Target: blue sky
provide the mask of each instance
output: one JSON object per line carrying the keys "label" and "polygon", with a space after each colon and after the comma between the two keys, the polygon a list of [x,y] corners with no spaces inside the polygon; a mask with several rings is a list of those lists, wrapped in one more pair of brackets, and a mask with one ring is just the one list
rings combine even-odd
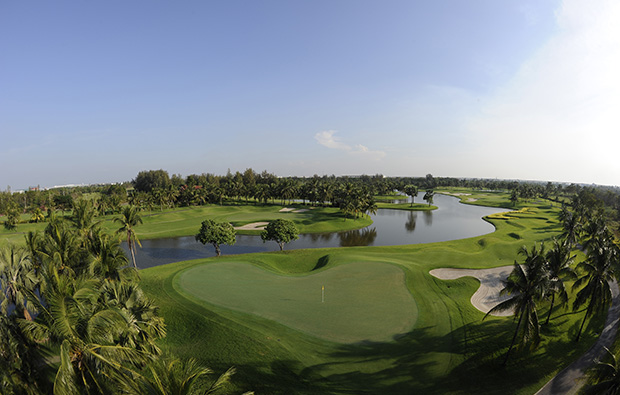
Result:
{"label": "blue sky", "polygon": [[57,1],[0,2],[0,188],[122,181],[131,180],[140,170],[163,169],[184,175],[206,172],[223,174],[228,170],[268,170],[278,175],[348,174],[423,175],[546,180],[620,185],[620,110],[620,23],[620,5],[614,1],[535,0],[511,1],[362,1],[109,1],[103,2]]}

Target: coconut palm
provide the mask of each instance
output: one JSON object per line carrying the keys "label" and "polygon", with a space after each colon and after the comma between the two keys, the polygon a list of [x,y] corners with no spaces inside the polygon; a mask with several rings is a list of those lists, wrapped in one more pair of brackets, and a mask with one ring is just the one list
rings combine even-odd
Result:
{"label": "coconut palm", "polygon": [[16,320],[16,315],[7,316],[0,314],[0,393],[5,394],[23,394],[34,395],[48,392],[43,389],[39,379],[40,375],[44,372],[39,371],[41,357],[39,348],[37,344],[26,339],[23,334]]}
{"label": "coconut palm", "polygon": [[606,347],[604,347],[607,359],[610,362],[603,362],[599,360],[596,361],[596,365],[590,375],[591,379],[597,384],[595,384],[586,388],[585,393],[589,395],[602,394],[616,394],[620,393],[620,365],[618,360],[614,354]]}
{"label": "coconut palm", "polygon": [[115,232],[118,234],[125,234],[128,248],[131,254],[133,265],[137,270],[137,266],[135,257],[136,243],[141,247],[141,244],[136,234],[134,229],[137,225],[142,223],[142,219],[137,208],[133,206],[126,206],[123,210],[121,217],[115,218],[115,222],[121,223],[121,227]]}
{"label": "coconut palm", "polygon": [[[528,345],[532,348],[536,347],[540,340],[539,329],[540,329],[537,312],[536,305],[544,297],[548,280],[548,276],[541,262],[540,251],[533,247],[532,253],[528,253],[522,268],[516,261],[512,272],[504,283],[504,288],[500,291],[500,295],[514,295],[509,299],[500,303],[491,309],[484,318],[493,313],[509,310],[513,310],[515,315],[519,317],[512,340],[503,362],[505,367],[518,336],[521,347]],[[527,251],[524,246],[523,250]]]}
{"label": "coconut palm", "polygon": [[195,359],[191,359],[183,361],[179,359],[171,357],[165,357],[157,360],[148,365],[147,370],[144,375],[139,375],[136,380],[131,380],[124,383],[124,391],[130,394],[173,395],[190,395],[194,394],[207,395],[212,394],[219,390],[225,383],[229,382],[231,377],[235,373],[235,369],[231,368],[220,376],[205,389],[206,378],[214,373],[211,369],[200,366]]}
{"label": "coconut palm", "polygon": [[60,345],[59,353],[60,363],[54,379],[54,394],[85,393],[110,393],[129,372],[140,368],[151,358],[151,354],[121,344],[121,340],[126,333],[128,325],[124,316],[117,308],[110,307],[100,302],[102,280],[83,278],[74,280],[60,275],[58,284],[47,293],[45,306],[32,292],[30,297],[37,305],[40,313],[36,322],[22,320],[20,324],[28,338],[39,343],[51,343]]}
{"label": "coconut palm", "polygon": [[561,242],[554,238],[553,247],[546,255],[546,267],[549,275],[548,294],[551,295],[551,302],[548,315],[545,324],[548,324],[553,310],[556,293],[560,300],[560,305],[564,305],[568,299],[568,295],[566,291],[563,278],[573,279],[577,278],[571,266],[574,261],[575,255],[571,255],[571,250],[570,245],[567,241]]}
{"label": "coconut palm", "polygon": [[583,288],[578,292],[572,308],[577,309],[586,304],[587,308],[581,325],[575,341],[578,342],[586,320],[596,313],[603,312],[611,303],[612,299],[612,295],[609,283],[617,274],[617,268],[619,256],[618,248],[613,242],[610,234],[603,234],[589,239],[586,243],[586,260],[577,264],[577,270],[584,273],[573,285],[573,289],[578,289],[583,286]]}
{"label": "coconut palm", "polygon": [[36,312],[36,309],[28,302],[27,293],[28,290],[34,290],[39,281],[37,274],[33,268],[32,262],[29,257],[28,249],[11,245],[0,251],[0,310],[3,314],[8,315],[10,310],[15,309],[21,317],[32,320],[31,312]]}
{"label": "coconut palm", "polygon": [[118,239],[102,233],[98,231],[89,238],[88,247],[93,256],[89,263],[89,274],[96,277],[114,280],[121,280],[121,278],[125,278],[124,274],[131,276],[129,272],[131,271],[135,272],[135,269],[123,268],[129,263],[121,247]]}

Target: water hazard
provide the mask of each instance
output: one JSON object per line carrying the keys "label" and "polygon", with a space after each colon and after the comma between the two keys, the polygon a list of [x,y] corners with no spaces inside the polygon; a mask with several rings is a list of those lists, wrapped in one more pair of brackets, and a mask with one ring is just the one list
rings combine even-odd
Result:
{"label": "water hazard", "polygon": [[[440,242],[478,236],[493,232],[495,227],[481,218],[494,213],[509,211],[504,209],[461,204],[457,198],[444,195],[435,195],[434,204],[439,208],[433,211],[413,212],[398,210],[381,209],[372,218],[374,223],[366,228],[351,231],[320,234],[300,235],[299,239],[286,245],[284,249],[361,246],[385,246]],[[213,247],[196,242],[193,236],[185,237],[147,240],[141,241],[143,247],[138,249],[136,259],[140,268],[146,268],[179,261],[216,256]],[[236,244],[232,246],[223,245],[221,248],[224,255],[272,251],[280,249],[275,242],[263,242],[259,236],[238,235]]]}

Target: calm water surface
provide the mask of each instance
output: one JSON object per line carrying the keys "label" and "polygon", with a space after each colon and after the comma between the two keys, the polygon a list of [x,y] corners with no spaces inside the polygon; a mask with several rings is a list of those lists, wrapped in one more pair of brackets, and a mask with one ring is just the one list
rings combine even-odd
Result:
{"label": "calm water surface", "polygon": [[[425,212],[413,212],[398,210],[380,209],[377,214],[372,216],[374,224],[359,230],[334,233],[303,235],[297,240],[286,245],[284,249],[296,249],[330,247],[369,246],[384,246],[439,242],[478,236],[493,232],[495,227],[481,218],[494,213],[509,211],[505,209],[493,208],[461,204],[457,198],[444,195],[435,195],[434,200],[437,210]],[[143,247],[138,249],[136,258],[139,268],[145,268],[179,261],[216,256],[213,247],[196,242],[193,236],[141,241]],[[232,246],[221,245],[223,255],[271,251],[277,251],[279,248],[275,242],[263,243],[260,236],[238,235],[236,244]]]}

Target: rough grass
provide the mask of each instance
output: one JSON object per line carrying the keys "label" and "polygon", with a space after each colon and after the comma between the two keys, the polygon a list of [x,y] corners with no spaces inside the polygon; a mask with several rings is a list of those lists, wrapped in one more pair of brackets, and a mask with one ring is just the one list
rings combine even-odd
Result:
{"label": "rough grass", "polygon": [[[517,250],[521,245],[531,246],[534,241],[547,240],[560,232],[556,221],[558,209],[544,202],[530,205],[531,209],[516,213],[509,219],[489,219],[496,227],[496,232],[478,237],[441,243],[386,247],[359,247],[332,249],[316,249],[254,254],[183,262],[148,269],[141,271],[143,287],[159,306],[168,326],[168,335],[161,346],[181,356],[193,357],[221,372],[233,364],[239,369],[234,381],[239,391],[253,390],[263,394],[374,394],[378,393],[405,394],[417,393],[434,394],[504,393],[531,394],[589,347],[600,330],[604,316],[588,323],[580,343],[573,342],[584,311],[572,312],[555,306],[550,325],[543,327],[543,341],[534,353],[516,352],[506,368],[500,368],[501,360],[509,345],[515,324],[513,319],[490,317],[483,321],[484,314],[474,308],[469,301],[479,282],[472,278],[443,281],[430,276],[429,270],[442,267],[485,268],[511,264],[518,258]],[[215,262],[252,265],[285,276],[309,275],[315,268],[325,272],[341,266],[361,262],[389,263],[404,270],[407,288],[417,303],[418,315],[414,329],[392,341],[372,341],[350,344],[341,344],[322,339],[261,316],[189,299],[175,289],[176,276],[186,270]],[[506,194],[483,197],[501,207],[510,203]],[[548,305],[540,306],[540,321],[545,321]]]}

